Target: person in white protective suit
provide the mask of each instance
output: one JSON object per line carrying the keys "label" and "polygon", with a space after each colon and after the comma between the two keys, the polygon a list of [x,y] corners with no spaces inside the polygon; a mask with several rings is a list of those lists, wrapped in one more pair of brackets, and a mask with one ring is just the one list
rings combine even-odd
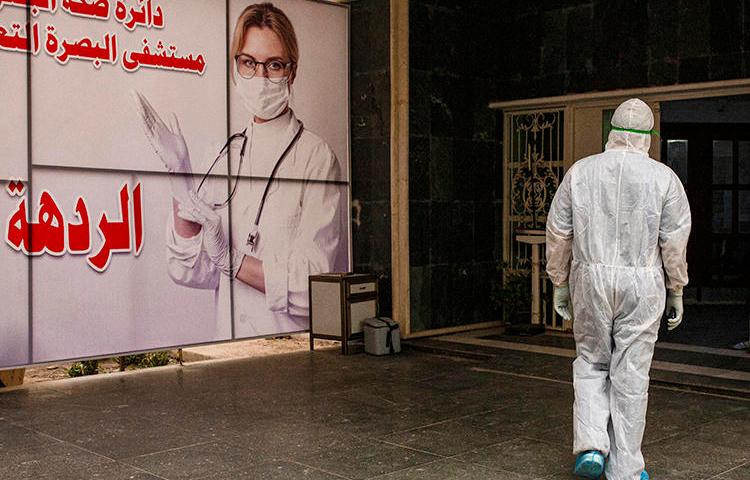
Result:
{"label": "person in white protective suit", "polygon": [[[170,127],[165,124],[142,95],[137,95],[148,137],[170,173],[174,211],[168,220],[166,236],[168,271],[175,283],[194,288],[228,290],[231,281],[236,337],[246,337],[307,330],[309,318],[308,275],[346,269],[341,249],[342,211],[342,173],[333,151],[323,139],[303,127],[289,106],[291,87],[295,79],[299,57],[297,39],[291,22],[281,10],[268,3],[247,6],[238,18],[231,45],[233,84],[244,106],[251,114],[245,132],[233,136],[227,144],[241,155],[238,182],[223,204],[212,203],[194,180],[189,155],[175,116]],[[232,201],[231,241],[219,208]],[[229,295],[217,295],[217,311],[229,312]]]}
{"label": "person in white protective suit", "polygon": [[574,407],[574,453],[578,455],[574,473],[584,478],[599,478],[604,470],[607,480],[629,480],[648,479],[641,450],[646,416],[650,367],[662,313],[667,314],[670,331],[678,326],[683,316],[682,291],[688,281],[686,251],[691,224],[688,201],[680,180],[671,169],[648,157],[654,118],[650,108],[640,99],[631,99],[619,105],[612,118],[612,127],[604,152],[580,160],[571,167],[560,184],[550,207],[546,229],[547,272],[554,286],[554,308],[564,319],[572,319],[577,352],[573,367],[575,396]]}

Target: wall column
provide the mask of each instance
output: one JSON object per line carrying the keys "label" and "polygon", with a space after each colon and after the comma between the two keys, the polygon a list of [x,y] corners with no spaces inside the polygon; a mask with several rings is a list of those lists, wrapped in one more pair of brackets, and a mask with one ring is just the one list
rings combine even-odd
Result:
{"label": "wall column", "polygon": [[410,336],[410,295],[409,226],[409,4],[408,0],[390,0],[391,123],[390,136],[391,176],[391,239],[393,318],[401,325],[402,335]]}

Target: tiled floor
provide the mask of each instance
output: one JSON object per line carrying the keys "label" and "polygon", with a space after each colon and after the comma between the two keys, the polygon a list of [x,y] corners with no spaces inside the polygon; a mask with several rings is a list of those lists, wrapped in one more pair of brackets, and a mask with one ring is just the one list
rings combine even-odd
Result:
{"label": "tiled floor", "polygon": [[[141,372],[71,380],[0,393],[0,479],[213,479],[411,479],[462,480],[569,479],[572,460],[570,359],[512,350],[484,360],[459,359],[408,351],[392,359],[357,355],[343,357],[331,351],[243,360],[200,363]],[[714,479],[735,480],[750,478],[750,400],[652,387],[644,451],[652,477],[658,480]]]}

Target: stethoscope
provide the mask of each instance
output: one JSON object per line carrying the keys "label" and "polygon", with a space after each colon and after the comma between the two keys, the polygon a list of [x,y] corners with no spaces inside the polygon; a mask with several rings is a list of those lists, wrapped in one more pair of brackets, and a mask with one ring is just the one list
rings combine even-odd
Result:
{"label": "stethoscope", "polygon": [[[251,251],[256,251],[259,240],[259,226],[262,214],[269,191],[281,164],[285,158],[299,139],[304,129],[304,124],[300,122],[299,128],[278,159],[267,181],[256,215],[255,220],[247,239],[247,245],[251,247]],[[204,175],[195,193],[199,192],[204,183],[219,160],[223,155],[228,153],[231,144],[238,139],[242,138],[242,143],[240,151],[239,164],[235,180],[235,184],[226,201],[213,204],[214,208],[222,208],[228,206],[231,200],[235,194],[239,183],[239,179],[248,141],[247,128],[241,132],[236,133],[229,137],[227,141],[208,170]]]}

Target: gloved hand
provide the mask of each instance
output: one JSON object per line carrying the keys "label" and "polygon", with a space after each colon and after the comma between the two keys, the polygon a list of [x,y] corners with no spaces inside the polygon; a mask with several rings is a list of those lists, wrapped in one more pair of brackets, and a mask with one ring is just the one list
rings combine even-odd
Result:
{"label": "gloved hand", "polygon": [[[684,310],[683,305],[682,293],[669,290],[666,301],[666,305],[664,314],[667,318],[668,330],[671,331],[678,327],[682,320]],[[672,316],[673,312],[675,316]]]}
{"label": "gloved hand", "polygon": [[572,307],[569,286],[565,285],[559,287],[555,285],[553,293],[553,303],[555,311],[565,320],[572,320]]}
{"label": "gloved hand", "polygon": [[188,202],[178,202],[178,216],[186,220],[200,224],[203,231],[203,244],[207,254],[214,265],[223,273],[231,277],[235,277],[241,265],[244,255],[240,252],[230,248],[222,227],[221,218],[212,207],[191,191]]}
{"label": "gloved hand", "polygon": [[169,177],[173,195],[180,203],[188,202],[193,188],[193,183],[192,171],[188,149],[180,128],[178,120],[174,112],[170,116],[170,127],[165,123],[148,101],[140,92],[134,91],[132,93],[135,101],[137,110],[142,120],[142,124],[147,138],[171,175]]}

